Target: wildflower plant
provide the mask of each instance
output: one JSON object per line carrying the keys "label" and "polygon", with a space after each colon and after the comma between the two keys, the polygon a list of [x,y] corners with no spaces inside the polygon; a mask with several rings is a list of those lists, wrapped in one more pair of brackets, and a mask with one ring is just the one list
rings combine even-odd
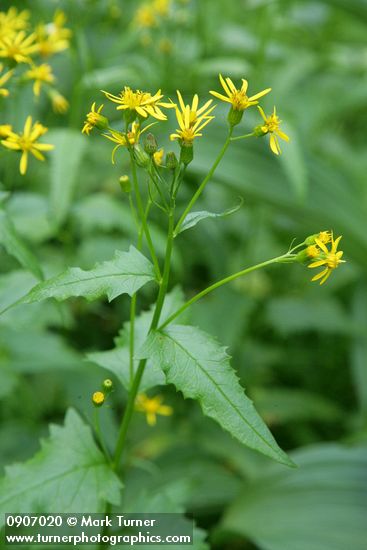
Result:
{"label": "wildflower plant", "polygon": [[6,136],[2,135],[1,143],[6,149],[21,153],[20,170],[21,175],[25,175],[29,152],[40,161],[46,159],[40,151],[47,151],[52,148],[48,144],[38,143],[38,139],[48,130],[37,121],[31,129],[30,115],[25,121],[23,134],[19,129],[11,127],[6,118],[6,107],[16,95],[16,90],[22,86],[32,86],[35,102],[44,94],[48,97],[55,112],[63,115],[68,109],[69,105],[67,100],[56,88],[57,79],[49,62],[49,58],[67,49],[70,45],[71,31],[65,27],[66,19],[63,11],[56,11],[51,23],[31,23],[31,13],[27,10],[19,11],[14,6],[7,11],[0,11],[0,122],[1,126],[9,125],[11,132]]}
{"label": "wildflower plant", "polygon": [[[109,379],[91,396],[95,412],[95,431],[102,451],[112,471],[121,477],[122,460],[127,454],[130,428],[134,412],[143,412],[151,429],[165,417],[174,416],[175,412],[172,406],[157,394],[157,386],[172,384],[186,397],[197,400],[203,411],[243,444],[262,453],[283,464],[292,466],[292,461],[280,447],[246,395],[232,367],[226,349],[207,333],[182,321],[182,314],[198,301],[223,286],[252,272],[281,264],[283,268],[295,263],[322,270],[312,280],[322,284],[343,261],[338,247],[341,237],[334,238],[332,231],[325,230],[307,237],[299,244],[293,245],[281,255],[247,267],[245,260],[243,268],[216,281],[186,300],[171,291],[171,268],[173,251],[183,232],[194,227],[205,217],[212,217],[213,213],[194,210],[195,205],[204,192],[226,151],[234,140],[257,139],[270,133],[270,148],[277,156],[281,152],[276,138],[289,139],[279,128],[280,123],[275,110],[268,117],[258,104],[271,88],[247,96],[248,84],[244,78],[238,89],[229,77],[219,76],[225,95],[212,90],[211,95],[229,105],[227,117],[227,136],[211,167],[187,203],[182,202],[182,189],[193,158],[197,139],[204,139],[215,116],[217,106],[213,98],[200,100],[196,93],[188,102],[179,90],[176,97],[165,98],[161,90],[153,92],[137,90],[125,85],[118,94],[102,91],[109,104],[92,103],[81,131],[91,138],[96,133],[111,143],[112,162],[118,167],[121,160],[129,160],[130,175],[122,174],[119,182],[136,221],[136,239],[127,251],[117,251],[111,260],[98,264],[91,270],[71,268],[55,277],[42,281],[20,299],[20,303],[31,303],[53,298],[60,301],[79,296],[91,301],[107,295],[109,302],[124,294],[130,296],[129,322],[125,325],[123,342],[119,349],[119,377],[127,394],[117,438],[113,446],[106,444],[99,426],[99,412],[106,404],[112,385]],[[23,149],[22,168],[24,172],[28,152],[37,156],[49,146],[39,145],[38,138],[43,132],[41,125],[32,126],[32,121],[28,119],[23,134],[16,134],[4,128],[3,146]],[[154,209],[166,224],[166,243],[163,263],[157,251],[151,228],[151,216]],[[176,120],[176,132],[166,134],[167,140],[176,148],[165,153],[153,132],[158,124],[164,128],[169,117]],[[247,134],[237,136],[239,124],[246,124],[245,110],[258,106],[260,114],[259,125]],[[155,299],[150,310],[138,312],[138,292],[149,283],[154,287]],[[109,352],[89,353],[89,359],[113,372]],[[109,112],[118,114],[118,123],[110,124]]]}

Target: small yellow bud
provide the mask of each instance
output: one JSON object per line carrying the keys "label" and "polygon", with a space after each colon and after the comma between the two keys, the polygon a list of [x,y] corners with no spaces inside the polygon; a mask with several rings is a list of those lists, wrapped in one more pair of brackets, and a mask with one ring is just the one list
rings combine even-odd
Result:
{"label": "small yellow bud", "polygon": [[171,170],[175,170],[178,164],[178,161],[176,156],[174,152],[168,152],[166,156],[166,167]]}
{"label": "small yellow bud", "polygon": [[262,137],[268,133],[267,131],[264,131],[264,126],[262,125],[257,125],[253,130],[254,135],[257,137]]}
{"label": "small yellow bud", "polygon": [[93,394],[92,399],[93,404],[97,407],[101,407],[103,404],[105,400],[105,395],[103,392],[99,391],[98,391]]}

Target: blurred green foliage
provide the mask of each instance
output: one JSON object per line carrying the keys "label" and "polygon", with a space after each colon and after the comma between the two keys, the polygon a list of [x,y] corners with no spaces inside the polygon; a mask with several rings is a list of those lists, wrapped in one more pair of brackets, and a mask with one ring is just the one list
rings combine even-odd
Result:
{"label": "blurred green foliage", "polygon": [[[364,517],[367,506],[365,473],[367,429],[367,157],[365,153],[367,48],[366,44],[367,6],[365,0],[207,0],[175,1],[174,15],[149,31],[131,25],[138,2],[112,0],[2,1],[1,10],[13,5],[30,9],[34,20],[51,18],[56,7],[64,10],[73,33],[72,49],[54,59],[59,88],[71,104],[67,115],[54,115],[42,99],[35,105],[28,89],[19,89],[0,111],[1,121],[22,128],[29,113],[50,128],[48,142],[57,145],[45,164],[32,162],[25,177],[19,177],[17,156],[1,151],[0,180],[6,193],[0,215],[0,309],[24,295],[42,275],[53,276],[72,264],[88,270],[97,262],[111,259],[115,250],[126,250],[136,232],[127,203],[118,186],[118,177],[128,172],[127,157],[120,153],[116,165],[110,163],[110,143],[79,134],[85,115],[93,101],[103,102],[101,88],[115,93],[125,85],[173,95],[178,87],[186,97],[196,92],[204,99],[217,85],[218,72],[250,81],[250,91],[272,86],[272,93],[262,101],[269,112],[275,103],[291,141],[279,159],[272,155],[263,139],[232,143],[197,209],[221,212],[244,199],[240,211],[224,219],[206,220],[178,237],[172,279],[190,295],[233,270],[284,252],[294,238],[301,240],[308,234],[332,228],[342,241],[347,263],[322,287],[310,283],[308,271],[297,266],[278,266],[251,275],[197,303],[190,312],[190,323],[202,327],[228,346],[241,381],[282,448],[288,451],[300,468],[292,473],[245,449],[200,414],[197,406],[168,387],[162,391],[175,411],[174,417],[161,419],[153,431],[137,413],[130,438],[129,475],[123,499],[127,506],[145,506],[159,494],[158,508],[165,509],[171,501],[193,513],[198,524],[209,532],[211,547],[220,549],[299,550],[364,550],[367,535]],[[92,419],[90,396],[105,375],[93,354],[113,348],[115,337],[128,317],[128,300],[123,296],[111,304],[75,299],[59,306],[51,302],[17,306],[0,317],[0,415],[1,465],[30,458],[37,450],[39,436],[46,436],[48,422],[62,423],[66,409],[73,405],[85,419]],[[218,105],[214,122],[198,144],[182,197],[190,198],[224,141],[225,109]],[[108,444],[113,444],[126,395],[119,386],[101,419]],[[153,239],[161,256],[165,251],[161,216],[155,215]],[[169,147],[169,122],[165,134],[158,136],[160,146]],[[153,291],[148,285],[138,306],[145,307]],[[249,111],[246,115],[250,129],[257,113]]]}

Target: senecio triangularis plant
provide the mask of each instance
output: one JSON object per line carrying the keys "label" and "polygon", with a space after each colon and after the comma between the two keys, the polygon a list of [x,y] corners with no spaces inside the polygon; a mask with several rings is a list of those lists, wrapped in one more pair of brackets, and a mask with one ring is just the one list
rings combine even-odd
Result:
{"label": "senecio triangularis plant", "polygon": [[[110,301],[123,294],[131,296],[129,322],[125,324],[119,373],[128,395],[114,449],[108,449],[103,439],[99,425],[98,414],[112,390],[112,382],[108,378],[92,396],[96,422],[95,430],[107,463],[119,475],[134,410],[144,413],[150,427],[156,424],[158,415],[173,415],[172,407],[164,403],[162,397],[150,392],[159,385],[172,384],[187,398],[196,399],[204,412],[242,443],[288,466],[294,464],[279,447],[242,388],[230,363],[230,358],[217,341],[200,329],[180,322],[183,313],[194,303],[220,287],[252,272],[277,264],[301,263],[312,269],[321,268],[312,279],[323,284],[343,260],[338,247],[341,237],[335,238],[330,229],[313,234],[281,255],[242,269],[215,282],[186,301],[174,291],[169,293],[172,251],[181,233],[211,214],[193,210],[232,141],[253,138],[269,137],[270,150],[277,156],[281,153],[279,138],[286,142],[290,139],[280,128],[280,122],[275,108],[267,115],[258,103],[271,89],[248,95],[248,82],[243,79],[240,89],[230,80],[219,75],[222,91],[210,91],[211,96],[228,104],[227,137],[213,164],[187,204],[181,205],[180,194],[186,173],[194,156],[195,141],[203,136],[214,118],[215,106],[212,98],[201,104],[196,93],[189,104],[177,91],[177,102],[170,98],[165,100],[160,89],[155,94],[126,87],[117,95],[104,91],[104,95],[121,116],[117,127],[111,124],[101,105],[93,104],[81,131],[87,135],[96,130],[113,143],[112,162],[117,164],[120,153],[126,155],[130,162],[130,175],[121,175],[120,184],[128,196],[133,216],[136,221],[136,241],[126,252],[117,251],[113,259],[97,265],[88,271],[73,267],[56,277],[39,283],[21,301],[27,303],[53,298],[62,300],[79,295],[91,300],[106,295]],[[177,118],[177,129],[170,136],[170,140],[178,143],[177,151],[164,153],[151,131],[155,124],[164,124],[171,112]],[[162,266],[157,254],[151,232],[150,215],[153,208],[158,209],[167,226],[165,257]],[[156,298],[151,310],[137,315],[137,293],[148,281],[156,284]],[[259,123],[250,133],[234,135],[247,109],[256,107],[259,112]],[[107,368],[104,352],[90,354],[89,358]],[[142,254],[143,246],[149,254],[149,258]]]}

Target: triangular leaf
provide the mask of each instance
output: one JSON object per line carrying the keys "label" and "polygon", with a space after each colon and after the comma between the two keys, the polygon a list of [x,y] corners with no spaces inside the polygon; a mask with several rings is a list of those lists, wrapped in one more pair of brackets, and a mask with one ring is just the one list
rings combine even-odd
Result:
{"label": "triangular leaf", "polygon": [[220,218],[228,216],[238,211],[241,207],[243,203],[243,199],[241,197],[239,204],[220,213],[215,213],[207,211],[202,211],[192,212],[187,215],[182,224],[178,233],[182,233],[184,231],[193,227],[198,223],[203,220],[209,218]]}
{"label": "triangular leaf", "polygon": [[41,442],[41,450],[32,458],[24,464],[17,464],[7,468],[5,476],[0,482],[0,517],[4,519],[4,514],[10,510],[14,513],[36,512],[62,512],[95,513],[104,512],[106,502],[119,505],[121,483],[107,464],[103,455],[94,443],[90,429],[73,409],[69,409],[66,415],[64,427],[50,425],[50,438]]}
{"label": "triangular leaf", "polygon": [[70,268],[65,272],[44,282],[37,285],[22,299],[23,304],[43,300],[47,298],[55,298],[60,301],[70,297],[83,296],[89,301],[96,299],[106,294],[109,301],[124,293],[131,295],[138,291],[143,285],[154,279],[154,272],[152,264],[132,245],[128,252],[116,251],[114,259],[96,265],[93,269],[86,271],[79,268]]}
{"label": "triangular leaf", "polygon": [[31,272],[39,279],[43,278],[42,270],[36,257],[18,233],[10,218],[4,210],[0,209],[0,243],[3,245],[7,252],[18,260],[20,264]]}
{"label": "triangular leaf", "polygon": [[151,359],[154,364],[161,367],[166,375],[167,383],[171,383],[187,397],[198,400],[205,414],[215,420],[225,429],[244,444],[286,465],[293,465],[285,453],[279,448],[272,435],[256,411],[251,401],[247,398],[229,361],[229,357],[224,349],[209,335],[195,327],[176,325],[159,332],[151,333],[141,351],[141,356]]}

